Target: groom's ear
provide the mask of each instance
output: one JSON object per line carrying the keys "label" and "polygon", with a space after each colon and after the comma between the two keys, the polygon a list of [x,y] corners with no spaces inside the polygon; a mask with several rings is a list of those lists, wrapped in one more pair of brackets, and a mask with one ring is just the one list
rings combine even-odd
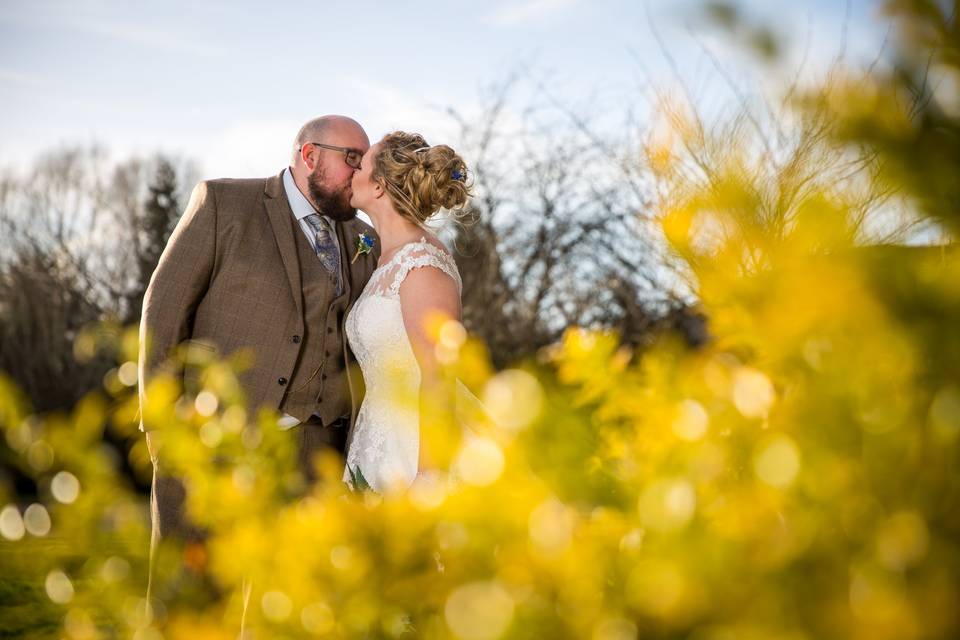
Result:
{"label": "groom's ear", "polygon": [[316,166],[315,157],[316,159],[316,154],[314,154],[315,148],[311,143],[308,148],[307,144],[306,144],[301,147],[300,152],[301,160],[308,171],[313,172]]}

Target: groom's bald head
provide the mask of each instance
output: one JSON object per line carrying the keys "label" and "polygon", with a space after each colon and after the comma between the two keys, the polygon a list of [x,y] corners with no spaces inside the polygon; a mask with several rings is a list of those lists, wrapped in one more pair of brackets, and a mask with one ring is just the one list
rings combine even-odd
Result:
{"label": "groom's bald head", "polygon": [[[337,115],[325,115],[313,119],[304,124],[299,131],[294,141],[291,156],[291,166],[296,166],[302,146],[309,142],[320,142],[342,146],[355,147],[365,152],[369,146],[369,140],[361,125],[349,117]],[[346,141],[352,141],[354,144],[342,144],[338,142],[330,142],[331,138]],[[358,143],[362,142],[362,146]]]}

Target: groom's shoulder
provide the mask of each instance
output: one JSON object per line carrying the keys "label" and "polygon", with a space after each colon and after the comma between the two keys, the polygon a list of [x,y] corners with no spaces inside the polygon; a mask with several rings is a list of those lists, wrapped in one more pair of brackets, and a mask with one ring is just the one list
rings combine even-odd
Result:
{"label": "groom's shoulder", "polygon": [[204,181],[207,189],[212,191],[218,196],[253,196],[262,194],[269,178],[218,178]]}
{"label": "groom's shoulder", "polygon": [[195,188],[193,197],[209,202],[221,216],[233,212],[246,212],[257,206],[263,198],[269,178],[217,178],[201,181]]}

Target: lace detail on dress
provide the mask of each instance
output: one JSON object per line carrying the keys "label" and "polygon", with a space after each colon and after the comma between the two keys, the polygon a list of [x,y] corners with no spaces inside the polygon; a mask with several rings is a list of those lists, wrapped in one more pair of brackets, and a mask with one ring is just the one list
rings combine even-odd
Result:
{"label": "lace detail on dress", "polygon": [[389,293],[394,296],[399,294],[400,286],[410,272],[415,269],[430,266],[440,269],[454,280],[457,285],[458,294],[462,294],[462,282],[454,261],[451,255],[422,238],[421,242],[407,245],[402,249],[410,248],[403,257],[395,271],[389,289]]}
{"label": "lace detail on dress", "polygon": [[363,373],[366,391],[348,446],[344,481],[350,482],[351,471],[359,471],[374,490],[382,493],[394,486],[407,487],[416,478],[419,454],[419,399],[420,371],[407,336],[401,311],[399,292],[402,282],[413,269],[431,266],[439,269],[455,280],[459,293],[463,285],[451,254],[423,239],[402,246],[388,262],[377,268],[346,319],[347,338]]}
{"label": "lace detail on dress", "polygon": [[454,259],[451,254],[431,243],[424,237],[419,240],[402,246],[388,261],[375,270],[361,297],[369,295],[378,295],[393,298],[398,297],[401,284],[413,269],[425,267],[434,267],[441,270],[454,280],[458,289],[458,293],[462,293],[462,282]]}

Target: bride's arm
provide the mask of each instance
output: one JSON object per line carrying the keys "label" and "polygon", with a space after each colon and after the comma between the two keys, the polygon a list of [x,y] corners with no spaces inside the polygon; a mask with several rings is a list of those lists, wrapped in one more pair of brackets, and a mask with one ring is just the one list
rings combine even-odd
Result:
{"label": "bride's arm", "polygon": [[443,319],[461,320],[460,296],[455,281],[440,269],[433,267],[413,269],[404,280],[399,289],[401,308],[406,332],[421,372],[420,406],[421,428],[419,470],[435,467],[438,462],[425,445],[429,444],[428,431],[431,427],[448,424],[453,415],[454,388],[451,380],[446,380],[436,356],[437,327]]}

